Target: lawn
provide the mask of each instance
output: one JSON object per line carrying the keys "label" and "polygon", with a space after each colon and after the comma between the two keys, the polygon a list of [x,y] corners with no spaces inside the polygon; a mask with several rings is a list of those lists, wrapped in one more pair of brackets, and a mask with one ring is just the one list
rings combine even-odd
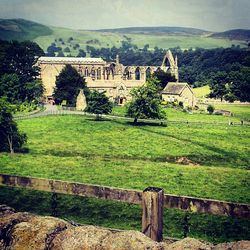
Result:
{"label": "lawn", "polygon": [[[241,124],[241,120],[243,120],[249,124],[250,118],[250,105],[232,104],[217,104],[213,105],[216,109],[222,109],[231,111],[234,114],[231,116],[213,115],[209,115],[206,110],[207,105],[199,105],[200,110],[189,112],[184,112],[179,108],[173,108],[165,107],[164,109],[167,118],[169,122],[179,121],[180,122],[188,122],[207,123],[225,125],[230,123],[228,122],[233,122],[236,124]],[[114,106],[112,114],[119,116],[125,116],[126,108],[125,106]]]}
{"label": "lawn", "polygon": [[[250,134],[249,127],[206,124],[175,124],[169,123],[167,127],[149,125],[139,126],[134,126],[122,120],[108,121],[96,121],[89,117],[67,115],[28,119],[18,121],[19,128],[27,134],[29,152],[12,155],[5,153],[0,154],[0,172],[8,174],[25,175],[111,186],[142,190],[148,186],[163,187],[166,193],[216,199],[244,203],[250,203],[250,174],[249,170],[250,154]],[[60,196],[59,216],[82,222],[122,228],[139,228],[140,220],[140,209],[137,207],[87,199]],[[190,235],[214,241],[222,241],[226,239],[248,238],[246,229],[250,227],[248,222],[231,219],[213,217],[205,215],[195,215],[191,214],[192,228]],[[18,190],[1,189],[0,202],[5,202],[24,210],[28,210],[28,204],[42,203],[30,209],[35,212],[46,214],[50,211],[49,203],[50,195],[46,194],[37,195]],[[186,213],[167,210],[165,217],[172,221],[165,229],[165,235],[181,237],[182,231],[180,224]],[[216,221],[220,221],[224,225],[216,232],[206,232],[216,227]],[[205,116],[217,119],[224,119],[222,116]],[[220,235],[222,229],[227,231],[227,236]],[[201,217],[205,220],[204,224],[198,221]],[[101,207],[102,212],[97,212],[96,207]],[[85,208],[79,208],[84,200]],[[234,230],[230,229],[234,224],[238,226]],[[231,230],[231,234],[225,229],[225,225]],[[28,197],[28,202],[23,201]],[[118,216],[119,211],[123,213]]]}

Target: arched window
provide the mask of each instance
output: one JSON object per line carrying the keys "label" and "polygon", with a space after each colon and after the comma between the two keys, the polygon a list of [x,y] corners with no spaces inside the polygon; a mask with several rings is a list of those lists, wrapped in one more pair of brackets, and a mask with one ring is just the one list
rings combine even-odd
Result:
{"label": "arched window", "polygon": [[137,67],[135,71],[135,80],[140,80],[141,79],[141,75],[140,72],[141,74],[139,67]]}
{"label": "arched window", "polygon": [[93,66],[91,70],[91,75],[92,79],[95,79],[95,70]]}
{"label": "arched window", "polygon": [[151,76],[151,69],[148,67],[146,70],[146,79],[150,78]]}
{"label": "arched window", "polygon": [[101,78],[101,70],[100,66],[97,70],[97,79],[100,80]]}
{"label": "arched window", "polygon": [[87,76],[88,78],[89,73],[88,68],[86,66],[84,74],[86,78]]}

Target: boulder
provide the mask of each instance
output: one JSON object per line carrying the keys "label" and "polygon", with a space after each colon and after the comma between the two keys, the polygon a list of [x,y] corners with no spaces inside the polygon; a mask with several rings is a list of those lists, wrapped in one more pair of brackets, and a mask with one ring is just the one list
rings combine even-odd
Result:
{"label": "boulder", "polygon": [[92,226],[80,226],[78,227],[73,227],[65,230],[59,234],[55,236],[49,247],[49,249],[58,250],[69,250],[67,249],[74,250],[79,250],[77,249],[86,250],[99,249],[103,249],[101,245],[103,240],[104,239],[109,236],[112,235],[111,231],[104,229],[99,228]]}
{"label": "boulder", "polygon": [[125,231],[114,233],[110,235],[103,240],[101,245],[102,249],[109,250],[146,250],[144,249],[151,250],[164,250],[163,245],[152,240],[140,232],[130,230],[132,231]]}
{"label": "boulder", "polygon": [[47,245],[50,245],[50,243],[57,233],[59,233],[71,225],[63,220],[57,218],[49,217],[34,216],[34,217],[27,221],[20,222],[13,227],[10,237],[11,239],[11,244],[10,250],[43,250],[47,248]]}
{"label": "boulder", "polygon": [[222,243],[217,245],[212,249],[215,250],[250,250],[250,241],[239,241],[238,242]]}
{"label": "boulder", "polygon": [[212,250],[212,244],[207,243],[204,243],[198,240],[191,238],[186,238],[181,240],[180,240],[166,246],[165,249],[168,250]]}

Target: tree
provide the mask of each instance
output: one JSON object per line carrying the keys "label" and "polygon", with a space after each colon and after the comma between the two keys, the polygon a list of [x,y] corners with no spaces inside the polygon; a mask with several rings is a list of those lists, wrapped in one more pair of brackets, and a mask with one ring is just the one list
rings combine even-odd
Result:
{"label": "tree", "polygon": [[21,149],[22,145],[27,141],[27,137],[26,134],[22,133],[19,132],[15,121],[13,121],[10,105],[6,100],[5,98],[0,98],[0,151],[6,151],[12,153],[16,151]]}
{"label": "tree", "polygon": [[56,83],[55,90],[53,96],[55,100],[56,103],[59,104],[65,99],[70,106],[75,106],[76,102],[76,99],[80,89],[84,89],[84,92],[87,97],[88,93],[88,92],[85,81],[77,71],[77,70],[70,65],[66,65],[57,77],[56,79]]}
{"label": "tree", "polygon": [[57,57],[64,57],[64,53],[61,51],[59,51],[57,55]]}
{"label": "tree", "polygon": [[228,89],[226,88],[227,80],[227,76],[226,72],[222,71],[224,72],[218,71],[213,77],[210,85],[211,91],[210,96],[213,97],[220,98],[222,102],[223,97],[228,93]]}
{"label": "tree", "polygon": [[111,101],[109,101],[109,99],[105,94],[104,92],[101,93],[97,91],[91,91],[87,99],[87,107],[86,112],[94,113],[97,114],[97,120],[99,116],[99,114],[108,114],[112,112],[112,109],[113,105]]}
{"label": "tree", "polygon": [[86,57],[86,53],[83,49],[79,49],[79,53],[78,53],[77,57]]}
{"label": "tree", "polygon": [[15,74],[4,74],[0,79],[0,97],[4,96],[7,97],[8,102],[14,103],[15,102],[21,99],[21,94],[23,91],[22,87],[19,83],[19,79],[18,75],[14,73]]}
{"label": "tree", "polygon": [[171,74],[167,72],[165,72],[161,69],[158,69],[158,70],[154,72],[152,76],[157,78],[159,80],[159,84],[160,90],[163,90],[166,86],[168,82],[176,82],[176,77]]}
{"label": "tree", "polygon": [[208,104],[207,111],[210,113],[208,114],[212,114],[213,113],[215,108],[213,107],[215,106],[209,105]]}
{"label": "tree", "polygon": [[140,118],[143,119],[147,118],[160,119],[165,118],[165,114],[162,109],[160,104],[161,102],[160,96],[157,85],[160,82],[156,80],[158,79],[152,78],[147,81],[144,85],[138,88],[135,88],[131,90],[132,101],[128,103],[127,109],[126,112],[126,116],[134,118],[134,123],[136,123]]}

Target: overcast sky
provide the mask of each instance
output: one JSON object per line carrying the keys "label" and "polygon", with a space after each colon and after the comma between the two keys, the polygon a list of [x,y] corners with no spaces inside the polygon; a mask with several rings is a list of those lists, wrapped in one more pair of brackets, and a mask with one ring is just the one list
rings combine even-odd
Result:
{"label": "overcast sky", "polygon": [[212,31],[223,31],[228,29],[243,28],[250,29],[250,0],[0,0],[0,18],[22,18],[39,22],[47,25],[72,28],[77,29],[90,29],[113,28],[124,27],[147,26],[176,26],[200,28]]}

